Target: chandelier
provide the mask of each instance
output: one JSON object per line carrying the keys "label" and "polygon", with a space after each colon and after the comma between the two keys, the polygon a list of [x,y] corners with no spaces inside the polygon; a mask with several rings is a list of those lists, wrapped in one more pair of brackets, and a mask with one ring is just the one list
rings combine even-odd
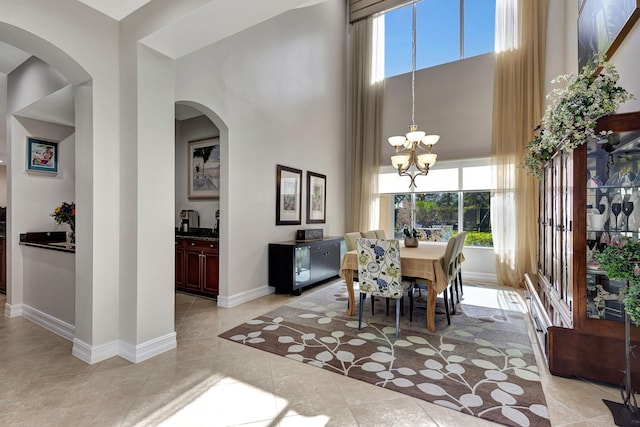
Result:
{"label": "chandelier", "polygon": [[[436,162],[437,154],[432,153],[432,146],[437,143],[440,137],[439,135],[428,135],[423,131],[417,131],[418,127],[415,123],[415,79],[416,57],[416,0],[412,1],[412,56],[411,89],[412,112],[410,130],[405,136],[393,136],[388,138],[388,142],[395,147],[396,154],[390,157],[393,167],[397,169],[400,176],[409,176],[411,180],[410,188],[415,188],[415,178],[420,175],[427,175],[430,169]],[[416,172],[409,171],[412,166],[415,166]]]}

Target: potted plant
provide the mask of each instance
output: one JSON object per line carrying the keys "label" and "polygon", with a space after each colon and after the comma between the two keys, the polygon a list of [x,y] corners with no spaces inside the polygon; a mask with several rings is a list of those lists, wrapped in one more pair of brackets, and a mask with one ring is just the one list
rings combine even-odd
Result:
{"label": "potted plant", "polygon": [[635,97],[618,84],[619,75],[613,64],[606,62],[604,56],[599,56],[593,66],[586,65],[577,76],[571,74],[558,76],[551,83],[560,83],[565,82],[566,86],[562,88],[557,88],[548,94],[547,99],[551,101],[546,108],[542,120],[535,130],[536,135],[528,144],[526,154],[524,158],[524,167],[534,176],[538,179],[542,178],[543,170],[547,162],[557,150],[564,150],[570,152],[586,142],[588,138],[594,135],[597,121],[601,117],[609,115],[618,110],[620,104]]}
{"label": "potted plant", "polygon": [[414,228],[410,228],[406,226],[405,226],[403,230],[403,232],[405,236],[404,243],[405,247],[417,247],[420,235],[420,232]]}
{"label": "potted plant", "polygon": [[596,255],[601,267],[611,279],[622,280],[626,281],[623,303],[625,311],[625,378],[621,392],[625,404],[620,404],[604,400],[613,414],[616,424],[624,426],[636,425],[640,426],[640,421],[637,404],[631,383],[631,353],[630,336],[631,322],[636,326],[640,326],[640,242],[628,240],[622,241],[620,245],[608,246],[600,253]]}

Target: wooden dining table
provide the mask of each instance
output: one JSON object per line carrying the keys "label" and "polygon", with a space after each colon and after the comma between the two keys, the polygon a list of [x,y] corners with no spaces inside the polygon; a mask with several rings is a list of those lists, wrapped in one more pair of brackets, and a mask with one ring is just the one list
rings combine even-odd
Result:
{"label": "wooden dining table", "polygon": [[[436,297],[446,289],[448,285],[447,278],[443,266],[443,261],[447,244],[446,242],[420,242],[418,247],[405,247],[401,244],[400,252],[402,276],[429,280],[427,300],[427,327],[430,332],[435,332],[435,317]],[[344,279],[347,285],[349,302],[348,315],[353,316],[355,304],[353,272],[358,270],[358,258],[356,249],[345,253],[340,269],[340,277]]]}

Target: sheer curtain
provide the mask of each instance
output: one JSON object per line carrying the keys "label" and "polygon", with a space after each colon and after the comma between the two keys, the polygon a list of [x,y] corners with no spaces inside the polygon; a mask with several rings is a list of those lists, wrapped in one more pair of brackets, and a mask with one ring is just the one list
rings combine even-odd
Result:
{"label": "sheer curtain", "polygon": [[528,141],[533,137],[533,131],[541,119],[544,109],[544,67],[548,0],[527,1],[496,0],[496,62],[494,79],[492,152],[493,176],[491,204],[492,227],[498,284],[522,287],[524,273],[537,271],[537,228],[538,182],[521,167]]}
{"label": "sheer curtain", "polygon": [[359,231],[377,228],[378,222],[377,178],[380,153],[382,104],[384,80],[379,78],[379,51],[375,45],[380,41],[378,34],[380,20],[371,16],[351,24],[351,50],[352,54],[349,117],[349,134],[347,152],[347,231]]}

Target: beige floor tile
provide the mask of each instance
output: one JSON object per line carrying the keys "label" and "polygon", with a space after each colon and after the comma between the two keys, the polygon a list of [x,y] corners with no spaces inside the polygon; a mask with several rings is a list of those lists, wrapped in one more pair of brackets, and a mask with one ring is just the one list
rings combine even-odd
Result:
{"label": "beige floor tile", "polygon": [[[136,365],[117,357],[90,366],[71,355],[72,343],[22,318],[0,318],[0,425],[33,427],[82,425],[109,426],[267,426],[271,427],[310,426],[402,426],[437,425],[441,427],[475,426],[488,427],[494,424],[407,396],[217,337],[222,332],[292,300],[293,296],[272,294],[231,309],[218,308],[215,301],[179,293],[176,297],[176,329],[179,347]],[[601,399],[619,401],[617,387],[576,379],[561,378],[550,375],[539,350],[534,348],[553,426],[613,426],[613,419]],[[465,286],[464,302],[484,298],[484,303],[512,308],[520,293],[495,293],[482,296],[482,287]],[[0,307],[4,306],[7,298],[0,294]],[[315,292],[319,287],[304,291],[304,295]],[[532,324],[528,321],[532,339]]]}

